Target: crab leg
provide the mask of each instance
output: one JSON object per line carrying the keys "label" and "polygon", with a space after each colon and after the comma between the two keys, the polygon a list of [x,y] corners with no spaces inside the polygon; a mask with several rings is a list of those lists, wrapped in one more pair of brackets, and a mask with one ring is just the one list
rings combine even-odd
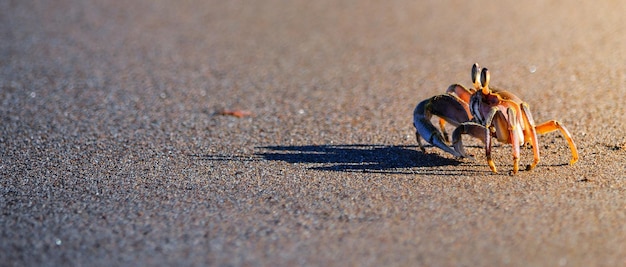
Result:
{"label": "crab leg", "polygon": [[470,114],[469,105],[466,103],[469,103],[472,95],[474,93],[472,90],[468,89],[463,86],[459,84],[454,84],[450,86],[447,88],[446,93],[450,94],[454,94],[464,101],[462,103],[466,110],[469,115]]}
{"label": "crab leg", "polygon": [[494,118],[497,113],[502,114],[496,107],[492,108],[486,119],[485,126],[486,124],[485,131],[485,151],[488,163],[489,166],[492,171],[492,172],[497,173],[497,169],[491,155],[492,140],[491,139],[492,125],[491,125]]}
{"label": "crab leg", "polygon": [[530,112],[529,106],[525,103],[521,103],[522,116],[524,117],[525,125],[524,134],[526,138],[525,142],[530,142],[533,152],[533,163],[527,166],[527,170],[531,170],[537,165],[540,160],[539,146],[536,128],[534,120]]}
{"label": "crab leg", "polygon": [[568,143],[572,154],[572,158],[570,161],[570,166],[577,162],[579,157],[576,146],[568,130],[559,122],[555,120],[551,120],[543,123],[535,127],[538,134],[543,134],[557,130],[559,130]]}
{"label": "crab leg", "polygon": [[519,169],[520,151],[520,145],[522,141],[523,134],[520,128],[519,120],[517,116],[514,108],[510,107],[506,108],[506,116],[498,107],[493,107],[486,118],[485,143],[485,150],[488,164],[493,172],[497,174],[497,169],[491,156],[492,140],[492,132],[495,133],[495,137],[500,141],[512,144],[513,164],[513,174],[517,173]]}
{"label": "crab leg", "polygon": [[440,117],[439,122],[440,129],[443,134],[443,138],[445,142],[449,142],[449,136],[446,130],[445,129],[445,123],[446,123],[445,119],[441,118]]}
{"label": "crab leg", "polygon": [[507,111],[509,120],[508,126],[509,134],[513,152],[513,172],[514,174],[518,173],[519,169],[520,153],[520,145],[522,142],[523,137],[523,133],[519,131],[518,127],[522,127],[519,123],[518,117],[517,117],[514,109],[508,107]]}

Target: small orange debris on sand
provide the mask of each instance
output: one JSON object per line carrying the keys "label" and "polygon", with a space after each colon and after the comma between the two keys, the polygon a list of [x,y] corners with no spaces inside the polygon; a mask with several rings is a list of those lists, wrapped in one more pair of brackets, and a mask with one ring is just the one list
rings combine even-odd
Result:
{"label": "small orange debris on sand", "polygon": [[217,113],[220,115],[225,115],[234,116],[238,118],[244,118],[242,117],[252,116],[253,114],[252,112],[245,110],[224,110]]}

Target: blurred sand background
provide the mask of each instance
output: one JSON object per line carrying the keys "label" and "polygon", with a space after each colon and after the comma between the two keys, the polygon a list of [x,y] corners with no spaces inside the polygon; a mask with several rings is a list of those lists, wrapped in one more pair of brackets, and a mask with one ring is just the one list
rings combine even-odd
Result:
{"label": "blurred sand background", "polygon": [[[624,121],[626,94],[626,2],[618,1],[293,1],[268,0],[250,1],[121,1],[0,1],[0,262],[5,266],[424,266],[626,266],[626,127]],[[452,83],[470,84],[470,67],[475,61],[491,70],[491,85],[511,90],[530,104],[536,121],[559,119],[572,133],[582,158],[575,166],[566,165],[572,155],[558,132],[540,136],[542,159],[536,170],[509,177],[511,146],[495,146],[494,157],[503,174],[490,174],[479,142],[467,140],[476,161],[458,160],[430,146],[425,155],[417,148],[411,123],[413,107],[421,100],[443,92]],[[242,118],[219,115],[223,110],[245,110],[253,114]],[[522,152],[522,165],[532,160],[530,149]]]}

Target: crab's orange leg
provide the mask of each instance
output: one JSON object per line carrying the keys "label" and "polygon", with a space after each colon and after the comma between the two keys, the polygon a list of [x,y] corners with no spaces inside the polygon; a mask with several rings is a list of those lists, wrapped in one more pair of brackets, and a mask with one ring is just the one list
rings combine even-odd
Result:
{"label": "crab's orange leg", "polygon": [[454,84],[450,86],[449,86],[445,93],[454,94],[463,100],[466,111],[470,114],[469,108],[468,104],[473,93],[474,93],[472,90],[468,89],[463,86],[459,84]]}
{"label": "crab's orange leg", "polygon": [[507,102],[502,103],[506,108],[506,116],[500,108],[493,107],[487,117],[485,125],[487,126],[485,142],[486,155],[489,166],[494,173],[498,173],[491,155],[491,151],[492,141],[491,142],[492,133],[495,133],[495,137],[502,142],[509,143],[512,145],[513,167],[513,175],[519,172],[520,151],[520,145],[523,140],[523,129],[517,111],[520,107]]}
{"label": "crab's orange leg", "polygon": [[533,151],[533,155],[534,159],[532,164],[528,165],[527,170],[531,170],[537,165],[540,160],[539,148],[536,128],[534,120],[530,111],[529,107],[526,103],[522,103],[521,106],[525,129],[524,128],[525,142],[530,142]]}
{"label": "crab's orange leg", "polygon": [[[493,173],[497,173],[497,169],[493,160],[491,156],[492,140],[492,132],[509,135],[506,119],[501,111],[497,107],[493,107],[489,113],[486,118],[485,125],[485,151],[488,164]],[[508,139],[508,137],[501,136],[501,137],[497,139]]]}
{"label": "crab's orange leg", "polygon": [[487,159],[488,164],[493,173],[497,173],[497,169],[491,155],[492,142],[491,133],[488,127],[486,131],[485,146],[485,151]]}
{"label": "crab's orange leg", "polygon": [[509,121],[508,122],[508,128],[510,141],[512,146],[513,154],[513,172],[514,174],[518,173],[519,169],[520,153],[520,145],[522,136],[520,136],[520,130],[516,127],[522,127],[519,123],[518,118],[516,114],[515,109],[511,108],[508,108],[507,111]]}
{"label": "crab's orange leg", "polygon": [[445,131],[445,126],[446,122],[445,119],[441,118],[439,118],[439,123],[440,129],[443,134],[443,137],[446,142],[449,142],[449,136],[446,130]]}
{"label": "crab's orange leg", "polygon": [[[514,167],[513,173],[517,173],[519,169],[520,150],[520,146],[529,141],[533,146],[534,160],[532,164],[527,166],[527,170],[533,169],[539,161],[539,156],[538,143],[536,134],[534,121],[530,113],[528,105],[523,102],[519,104],[512,100],[502,100],[501,104],[507,107],[509,137],[507,141],[511,143],[513,147]],[[505,130],[503,127],[499,130]]]}
{"label": "crab's orange leg", "polygon": [[559,130],[568,143],[572,154],[572,158],[570,162],[570,166],[577,162],[579,157],[576,146],[568,130],[559,122],[555,120],[551,120],[543,123],[535,127],[537,133],[543,134],[557,130]]}

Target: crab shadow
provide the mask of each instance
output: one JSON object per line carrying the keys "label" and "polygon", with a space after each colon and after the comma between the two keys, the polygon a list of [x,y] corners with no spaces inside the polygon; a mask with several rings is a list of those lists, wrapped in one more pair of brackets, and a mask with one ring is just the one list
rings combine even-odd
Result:
{"label": "crab shadow", "polygon": [[268,146],[256,147],[262,151],[255,155],[267,161],[280,161],[297,164],[307,164],[309,169],[326,171],[351,172],[390,173],[396,174],[435,173],[444,174],[439,167],[461,165],[463,161],[451,158],[442,157],[436,154],[423,153],[415,146],[397,146],[362,144],[344,144],[340,145],[315,145],[293,146]]}

